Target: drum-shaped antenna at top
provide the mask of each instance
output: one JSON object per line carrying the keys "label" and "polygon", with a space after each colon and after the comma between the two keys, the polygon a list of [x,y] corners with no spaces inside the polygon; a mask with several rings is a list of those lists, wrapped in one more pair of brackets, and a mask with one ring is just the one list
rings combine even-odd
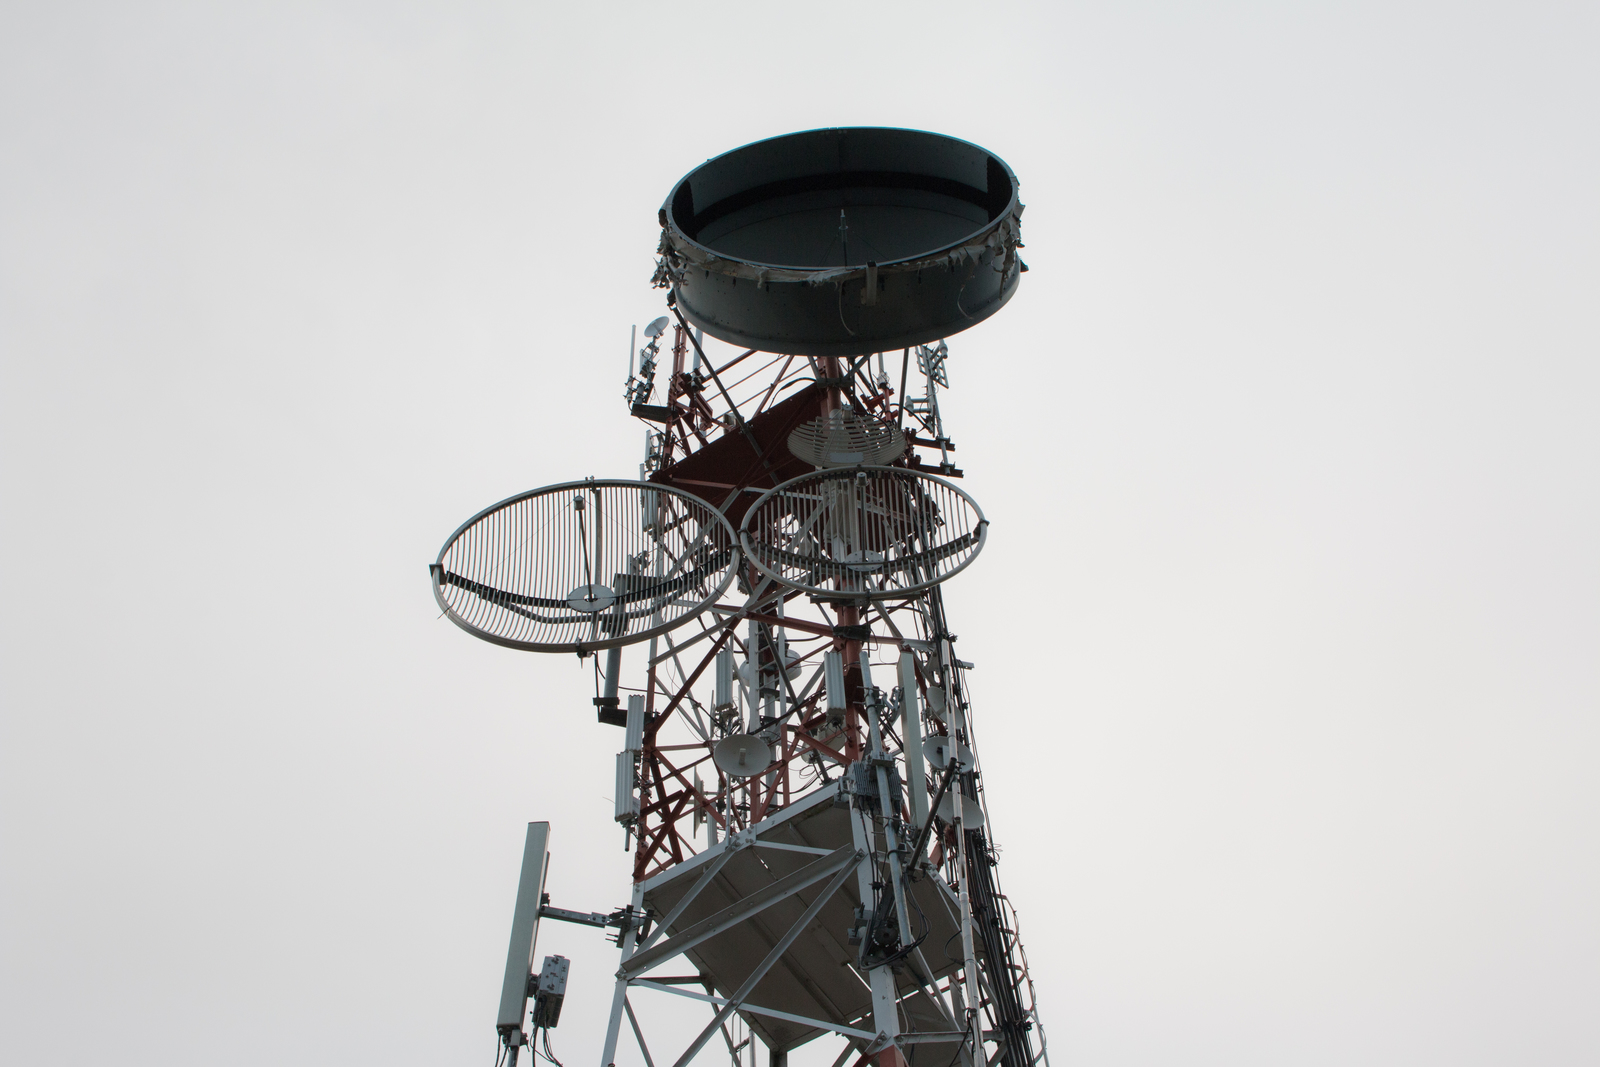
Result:
{"label": "drum-shaped antenna at top", "polygon": [[834,128],[797,133],[758,142],[709,160],[678,182],[660,213],[663,235],[655,283],[671,288],[684,316],[713,336],[744,347],[808,356],[855,356],[927,343],[962,331],[994,313],[1013,295],[1021,272],[1018,185],[1011,168],[986,150],[961,140],[922,131],[887,128]]}
{"label": "drum-shaped antenna at top", "polygon": [[436,599],[451,621],[481,639],[516,649],[556,652],[585,652],[626,645],[671,630],[695,617],[721,595],[732,581],[738,555],[733,528],[719,511],[692,494],[649,483],[591,479],[547,487],[507,499],[473,517],[453,534],[430,569]]}
{"label": "drum-shaped antenna at top", "polygon": [[802,475],[765,492],[746,512],[739,535],[748,562],[777,582],[818,596],[846,600],[882,600],[903,597],[938,584],[966,567],[982,549],[988,525],[973,499],[946,481],[901,467],[840,467]]}

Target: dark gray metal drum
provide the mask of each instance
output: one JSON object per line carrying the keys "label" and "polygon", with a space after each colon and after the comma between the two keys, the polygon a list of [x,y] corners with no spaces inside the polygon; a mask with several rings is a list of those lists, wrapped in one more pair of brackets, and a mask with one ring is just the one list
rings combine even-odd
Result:
{"label": "dark gray metal drum", "polygon": [[854,356],[928,343],[968,328],[997,311],[1014,294],[1021,271],[1018,184],[1009,167],[987,151],[964,141],[923,131],[887,128],[832,128],[792,134],[748,145],[708,161],[679,182],[659,214],[663,232],[655,282],[671,289],[685,317],[714,337],[750,348],[809,356]]}

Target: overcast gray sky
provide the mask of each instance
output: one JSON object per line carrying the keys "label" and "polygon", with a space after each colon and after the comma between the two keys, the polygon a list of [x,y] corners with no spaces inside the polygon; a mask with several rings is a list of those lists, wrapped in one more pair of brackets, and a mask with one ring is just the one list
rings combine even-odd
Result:
{"label": "overcast gray sky", "polygon": [[[486,504],[542,483],[634,472],[643,435],[620,401],[629,326],[663,310],[649,284],[659,202],[702,159],[760,137],[831,124],[918,126],[969,139],[1005,157],[1022,180],[1029,275],[1004,313],[952,341],[947,417],[972,492],[993,521],[990,547],[947,593],[972,678],[992,815],[1058,1065],[1586,1065],[1600,1062],[1600,464],[1597,284],[1600,280],[1600,9],[1592,4],[938,4],[10,3],[0,5],[0,388],[7,607],[0,622],[0,1046],[8,1063],[486,1063],[524,823],[551,819],[555,903],[589,911],[624,903],[628,865],[608,801],[615,734],[594,724],[584,667],[478,643],[437,617],[424,570],[455,525]],[[583,929],[546,930],[540,949],[573,957],[573,989],[553,1044],[571,1067],[594,1064],[613,948]]]}

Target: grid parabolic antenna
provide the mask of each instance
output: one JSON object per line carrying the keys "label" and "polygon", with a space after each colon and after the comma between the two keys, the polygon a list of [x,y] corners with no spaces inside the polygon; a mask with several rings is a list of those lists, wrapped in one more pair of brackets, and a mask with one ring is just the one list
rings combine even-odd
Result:
{"label": "grid parabolic antenna", "polygon": [[739,532],[745,555],[757,569],[787,586],[823,596],[845,599],[896,599],[936,585],[963,569],[975,558],[986,540],[987,521],[971,497],[942,479],[902,468],[857,466],[822,470],[796,478],[764,493],[747,512]]}
{"label": "grid parabolic antenna", "polygon": [[450,537],[430,571],[437,602],[454,623],[483,640],[521,650],[556,652],[592,651],[625,645],[669,631],[698,615],[731,584],[738,555],[733,528],[719,511],[694,495],[651,483],[592,479],[547,487],[507,499],[474,516]]}

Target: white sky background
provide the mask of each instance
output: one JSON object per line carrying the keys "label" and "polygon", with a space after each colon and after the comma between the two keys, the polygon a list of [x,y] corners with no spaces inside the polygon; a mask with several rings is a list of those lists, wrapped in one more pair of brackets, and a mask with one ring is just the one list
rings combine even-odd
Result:
{"label": "white sky background", "polygon": [[[458,522],[512,492],[580,476],[632,476],[643,434],[620,400],[629,327],[664,310],[649,284],[658,207],[675,180],[703,159],[760,137],[831,124],[904,124],[968,138],[1007,159],[1022,180],[1029,275],[1000,316],[953,340],[947,416],[971,490],[994,523],[987,553],[948,589],[972,677],[991,809],[1058,1065],[1588,1065],[1600,1060],[1600,672],[1599,80],[1595,5],[715,5],[9,3],[0,8],[0,336],[6,581],[0,786],[0,1041],[7,1062],[487,1064],[524,822],[551,819],[555,903],[600,911],[626,902],[627,863],[608,797],[618,732],[594,725],[587,667],[480,644],[437,617],[424,570]],[[539,950],[573,957],[573,986],[553,1045],[571,1067],[595,1063],[614,951],[594,932],[546,924]]]}

